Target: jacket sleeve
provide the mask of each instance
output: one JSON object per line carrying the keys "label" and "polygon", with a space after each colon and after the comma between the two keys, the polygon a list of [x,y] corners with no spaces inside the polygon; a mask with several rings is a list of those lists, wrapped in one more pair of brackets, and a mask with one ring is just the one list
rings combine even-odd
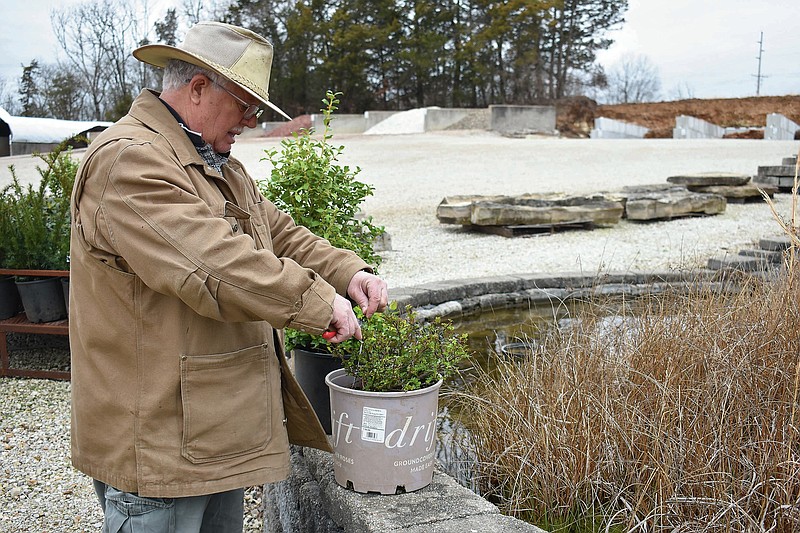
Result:
{"label": "jacket sleeve", "polygon": [[[290,259],[275,254],[269,246],[258,250],[251,235],[233,233],[229,220],[211,210],[208,201],[200,196],[187,172],[169,151],[147,142],[107,148],[111,153],[102,158],[95,157],[86,172],[89,177],[84,185],[85,201],[81,200],[84,237],[88,244],[122,259],[118,263],[135,274],[152,290],[179,298],[199,314],[222,321],[266,320],[276,328],[291,327],[314,333],[322,332],[330,321],[335,289],[322,276]],[[319,261],[319,266],[340,284],[343,276],[333,267],[321,265],[329,261],[336,261],[337,254],[333,253]],[[280,215],[274,214],[267,222],[289,225]],[[314,243],[283,248],[313,248]]]}

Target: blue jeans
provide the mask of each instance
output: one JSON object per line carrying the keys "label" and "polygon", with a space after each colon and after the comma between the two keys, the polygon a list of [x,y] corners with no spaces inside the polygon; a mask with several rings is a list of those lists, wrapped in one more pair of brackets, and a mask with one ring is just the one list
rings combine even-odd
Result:
{"label": "blue jeans", "polygon": [[216,494],[192,497],[172,498],[145,498],[133,493],[122,492],[102,482],[94,480],[94,488],[104,512],[104,520],[103,533],[241,533],[243,529],[244,488]]}

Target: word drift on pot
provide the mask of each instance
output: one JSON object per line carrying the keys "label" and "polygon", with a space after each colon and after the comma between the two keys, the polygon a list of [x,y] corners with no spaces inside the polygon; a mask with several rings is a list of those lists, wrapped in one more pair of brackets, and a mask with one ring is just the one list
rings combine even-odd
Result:
{"label": "word drift on pot", "polygon": [[406,416],[402,427],[386,428],[386,409],[363,407],[361,426],[349,422],[350,416],[347,412],[333,413],[334,422],[332,430],[332,435],[335,441],[334,448],[343,438],[346,443],[353,443],[353,430],[358,430],[361,440],[372,442],[382,442],[386,448],[401,448],[413,446],[421,435],[426,444],[425,451],[430,451],[435,442],[435,427],[436,413],[432,412],[420,425],[413,425],[414,415]]}

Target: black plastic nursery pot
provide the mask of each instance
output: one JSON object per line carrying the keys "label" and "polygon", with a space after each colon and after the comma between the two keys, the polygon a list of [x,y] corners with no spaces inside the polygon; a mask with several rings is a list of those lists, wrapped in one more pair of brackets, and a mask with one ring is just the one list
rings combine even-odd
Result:
{"label": "black plastic nursery pot", "polygon": [[62,285],[58,277],[48,277],[48,278],[23,281],[17,280],[16,284],[27,319],[33,323],[49,322],[66,319],[67,315]]}
{"label": "black plastic nursery pot", "polygon": [[328,388],[325,382],[325,378],[330,372],[342,368],[341,360],[328,353],[316,352],[296,348],[291,351],[294,359],[294,370],[295,378],[309,400],[326,434],[331,435],[330,395]]}
{"label": "black plastic nursery pot", "polygon": [[2,320],[13,317],[22,310],[20,297],[15,283],[14,276],[0,276],[0,320]]}

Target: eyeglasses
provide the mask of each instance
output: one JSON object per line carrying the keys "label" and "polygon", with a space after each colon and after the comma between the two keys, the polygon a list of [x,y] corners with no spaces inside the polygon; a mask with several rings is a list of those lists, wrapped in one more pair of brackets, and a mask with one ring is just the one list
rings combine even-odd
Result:
{"label": "eyeglasses", "polygon": [[264,110],[257,104],[249,104],[234,94],[221,84],[213,80],[210,81],[216,85],[235,99],[243,113],[243,120],[247,121],[254,117],[257,119],[263,114]]}

